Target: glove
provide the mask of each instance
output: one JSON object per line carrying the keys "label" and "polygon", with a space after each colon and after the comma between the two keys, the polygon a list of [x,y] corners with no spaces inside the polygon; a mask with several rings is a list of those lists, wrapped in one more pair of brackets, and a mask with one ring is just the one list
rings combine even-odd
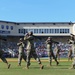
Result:
{"label": "glove", "polygon": [[28,33],[26,33],[25,36],[28,36]]}

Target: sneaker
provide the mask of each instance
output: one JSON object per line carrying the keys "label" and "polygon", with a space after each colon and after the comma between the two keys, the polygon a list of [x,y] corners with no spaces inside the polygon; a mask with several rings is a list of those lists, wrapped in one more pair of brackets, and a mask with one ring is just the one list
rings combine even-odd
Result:
{"label": "sneaker", "polygon": [[25,67],[22,69],[29,69],[29,67]]}
{"label": "sneaker", "polygon": [[40,69],[43,69],[44,68],[43,64],[41,67],[40,65]]}
{"label": "sneaker", "polygon": [[73,69],[75,69],[75,65],[73,65]]}
{"label": "sneaker", "polygon": [[8,70],[10,68],[11,64],[9,64],[8,66]]}
{"label": "sneaker", "polygon": [[72,67],[68,68],[71,69],[75,69]]}
{"label": "sneaker", "polygon": [[30,66],[32,64],[30,63],[27,65]]}
{"label": "sneaker", "polygon": [[59,62],[58,61],[56,65],[58,66]]}
{"label": "sneaker", "polygon": [[26,66],[28,67],[24,67],[27,69],[29,69],[29,66]]}
{"label": "sneaker", "polygon": [[68,69],[75,69],[75,65],[73,65]]}
{"label": "sneaker", "polygon": [[19,63],[18,66],[21,66]]}
{"label": "sneaker", "polygon": [[50,65],[47,65],[47,67],[51,67],[53,65],[48,64]]}
{"label": "sneaker", "polygon": [[51,66],[52,66],[51,62],[50,65]]}

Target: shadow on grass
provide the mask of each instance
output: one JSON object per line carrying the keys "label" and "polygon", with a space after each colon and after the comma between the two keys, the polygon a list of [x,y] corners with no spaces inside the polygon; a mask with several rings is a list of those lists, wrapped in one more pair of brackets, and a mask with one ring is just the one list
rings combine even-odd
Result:
{"label": "shadow on grass", "polygon": [[[68,69],[68,67],[64,67],[54,66],[49,66],[51,67],[44,66],[44,70],[53,69],[60,69],[58,70],[63,69]],[[28,69],[40,69],[40,67],[31,67]],[[62,66],[64,65],[59,65]]]}

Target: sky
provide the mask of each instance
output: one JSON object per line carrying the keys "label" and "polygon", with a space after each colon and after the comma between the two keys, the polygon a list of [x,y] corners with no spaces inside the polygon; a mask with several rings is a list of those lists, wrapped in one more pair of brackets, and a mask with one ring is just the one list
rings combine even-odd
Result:
{"label": "sky", "polygon": [[75,22],[75,0],[0,0],[0,20],[6,21],[19,22],[68,22],[72,21],[70,22]]}

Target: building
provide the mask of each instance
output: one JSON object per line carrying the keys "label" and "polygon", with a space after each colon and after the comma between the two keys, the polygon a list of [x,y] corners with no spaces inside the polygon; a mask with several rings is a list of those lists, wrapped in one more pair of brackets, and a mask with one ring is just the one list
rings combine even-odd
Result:
{"label": "building", "polygon": [[71,33],[75,35],[75,23],[69,22],[34,22],[36,23],[28,22],[29,23],[25,22],[14,22],[4,21],[0,21],[0,35],[2,36],[9,37],[7,38],[12,37],[10,38],[14,37],[13,38],[17,37],[18,38],[24,36],[26,32],[27,33],[29,31],[33,31],[33,33],[35,36],[44,37],[51,36],[56,40],[63,42],[64,40],[64,43],[66,39],[67,40],[69,38],[70,34]]}

